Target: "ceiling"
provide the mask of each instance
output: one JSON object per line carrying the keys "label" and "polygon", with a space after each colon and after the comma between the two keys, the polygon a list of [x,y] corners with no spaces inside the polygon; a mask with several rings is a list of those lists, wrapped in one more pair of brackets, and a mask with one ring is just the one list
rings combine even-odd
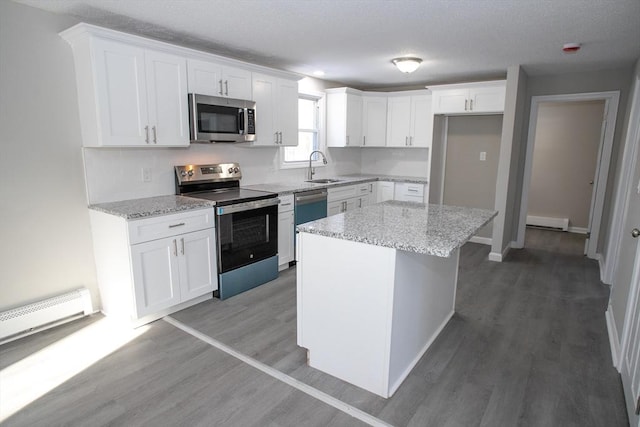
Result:
{"label": "ceiling", "polygon": [[[325,79],[362,89],[404,87],[505,77],[507,66],[521,64],[529,75],[551,74],[612,68],[631,64],[640,57],[640,1],[634,0],[207,0],[13,0],[21,3],[57,13],[72,15],[81,21],[215,53],[253,63],[308,75],[323,69]],[[422,57],[424,61],[419,69],[410,75],[401,73],[391,64],[391,59],[407,55]],[[576,54],[564,54],[561,48],[566,42],[580,42],[583,48]]]}

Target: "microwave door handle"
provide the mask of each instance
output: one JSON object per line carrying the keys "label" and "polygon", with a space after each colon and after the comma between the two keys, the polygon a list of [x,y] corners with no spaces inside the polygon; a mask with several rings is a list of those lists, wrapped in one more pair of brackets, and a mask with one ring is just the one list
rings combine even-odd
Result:
{"label": "microwave door handle", "polygon": [[239,132],[241,135],[245,134],[245,129],[247,129],[247,122],[246,124],[248,114],[245,114],[245,109],[239,109],[238,115],[239,127],[240,127]]}

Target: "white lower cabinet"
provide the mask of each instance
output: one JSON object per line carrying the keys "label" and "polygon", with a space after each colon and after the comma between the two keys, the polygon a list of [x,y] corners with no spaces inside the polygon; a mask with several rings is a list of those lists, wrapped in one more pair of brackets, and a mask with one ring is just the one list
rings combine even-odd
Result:
{"label": "white lower cabinet", "polygon": [[416,183],[396,183],[394,193],[394,199],[400,201],[408,201],[420,203],[424,203],[425,185]]}
{"label": "white lower cabinet", "polygon": [[390,200],[394,200],[394,191],[395,183],[386,181],[378,181],[377,183],[376,202],[379,203]]}
{"label": "white lower cabinet", "polygon": [[375,186],[375,182],[359,184],[348,186],[344,186],[328,189],[328,196],[327,215],[330,216],[366,206],[373,202],[373,197]]}
{"label": "white lower cabinet", "polygon": [[215,234],[213,209],[204,209],[169,215],[129,221],[120,217],[91,210],[90,214],[98,279],[103,311],[107,316],[119,318],[137,326],[144,324],[212,297],[218,286],[217,279]]}
{"label": "white lower cabinet", "polygon": [[294,260],[295,221],[294,214],[294,196],[292,195],[280,196],[280,201],[278,215],[278,262],[280,270],[287,268],[290,262]]}

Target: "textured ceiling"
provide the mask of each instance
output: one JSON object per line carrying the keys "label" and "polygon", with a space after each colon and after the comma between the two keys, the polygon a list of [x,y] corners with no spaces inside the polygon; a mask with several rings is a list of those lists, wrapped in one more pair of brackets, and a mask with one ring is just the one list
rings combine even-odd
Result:
{"label": "textured ceiling", "polygon": [[[521,64],[529,75],[560,73],[609,68],[630,64],[640,57],[640,0],[279,0],[14,0],[21,3],[50,11],[74,16],[82,21],[208,51],[262,65],[307,74],[319,69],[326,71],[324,78],[359,88],[398,87],[504,77],[507,66]],[[390,63],[393,57],[414,55],[425,59],[422,65],[414,74],[403,75]],[[561,48],[565,42],[582,42],[582,48],[576,55],[563,54]]]}

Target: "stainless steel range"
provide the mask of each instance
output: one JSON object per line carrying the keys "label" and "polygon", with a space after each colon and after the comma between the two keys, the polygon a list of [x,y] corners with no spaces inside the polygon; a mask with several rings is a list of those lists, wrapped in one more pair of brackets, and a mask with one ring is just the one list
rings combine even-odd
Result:
{"label": "stainless steel range", "polygon": [[276,193],[244,189],[240,188],[241,170],[238,163],[175,166],[176,180],[176,193],[185,196],[215,201],[216,239],[218,259],[219,289],[214,295],[222,299],[228,298],[277,278],[278,274],[277,240],[278,230],[278,206],[279,200]]}

